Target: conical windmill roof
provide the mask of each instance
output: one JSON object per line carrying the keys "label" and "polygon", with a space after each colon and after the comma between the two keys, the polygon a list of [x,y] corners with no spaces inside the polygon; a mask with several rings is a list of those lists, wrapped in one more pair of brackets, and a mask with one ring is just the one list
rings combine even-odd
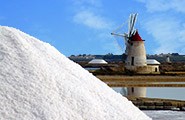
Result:
{"label": "conical windmill roof", "polygon": [[138,32],[137,30],[135,34],[131,36],[131,41],[143,41],[140,36]]}

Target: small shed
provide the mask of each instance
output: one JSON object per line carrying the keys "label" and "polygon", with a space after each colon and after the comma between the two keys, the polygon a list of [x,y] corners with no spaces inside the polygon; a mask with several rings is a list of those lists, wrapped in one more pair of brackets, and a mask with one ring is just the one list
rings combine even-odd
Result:
{"label": "small shed", "polygon": [[149,71],[152,72],[159,72],[159,68],[160,62],[156,61],[158,60],[152,59],[147,59],[147,65],[149,69],[150,67]]}

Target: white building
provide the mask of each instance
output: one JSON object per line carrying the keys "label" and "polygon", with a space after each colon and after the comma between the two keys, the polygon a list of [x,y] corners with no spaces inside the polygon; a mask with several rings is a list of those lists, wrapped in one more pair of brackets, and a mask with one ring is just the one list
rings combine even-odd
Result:
{"label": "white building", "polygon": [[102,69],[107,66],[108,66],[108,64],[105,60],[101,59],[94,59],[90,61],[89,61],[85,68],[87,70],[91,72],[93,72],[97,70]]}
{"label": "white building", "polygon": [[153,59],[147,59],[147,66],[148,70],[146,71],[149,71],[151,73],[159,73],[160,71],[159,70],[159,66],[160,64],[157,60]]}

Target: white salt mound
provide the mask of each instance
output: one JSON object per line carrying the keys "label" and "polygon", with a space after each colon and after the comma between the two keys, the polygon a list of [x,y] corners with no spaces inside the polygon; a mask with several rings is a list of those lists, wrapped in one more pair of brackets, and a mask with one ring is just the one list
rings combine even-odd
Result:
{"label": "white salt mound", "polygon": [[147,120],[151,119],[133,105],[131,102],[114,91],[87,71],[82,68],[77,64],[71,61],[50,45],[13,28],[0,26],[0,119],[5,120]]}

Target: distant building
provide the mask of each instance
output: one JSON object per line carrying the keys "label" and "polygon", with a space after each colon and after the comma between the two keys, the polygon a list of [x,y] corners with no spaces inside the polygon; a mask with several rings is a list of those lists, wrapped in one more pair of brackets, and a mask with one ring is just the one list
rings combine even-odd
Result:
{"label": "distant building", "polygon": [[94,59],[89,62],[87,63],[92,65],[93,64],[100,65],[104,65],[108,64],[105,60],[101,59]]}

